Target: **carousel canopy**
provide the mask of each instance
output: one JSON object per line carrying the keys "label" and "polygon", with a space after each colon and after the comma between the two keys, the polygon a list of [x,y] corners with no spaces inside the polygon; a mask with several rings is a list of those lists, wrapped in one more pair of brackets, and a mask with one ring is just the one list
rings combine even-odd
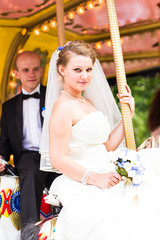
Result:
{"label": "carousel canopy", "polygon": [[[0,96],[1,102],[14,95],[18,88],[18,84],[12,72],[13,60],[18,51],[31,50],[37,51],[41,56],[44,69],[43,83],[46,83],[48,66],[49,60],[53,51],[58,47],[58,37],[56,11],[56,5],[55,0],[25,0],[21,1],[13,0],[0,0],[0,46],[1,50],[0,59],[0,81],[1,91]],[[160,36],[159,32],[160,22],[160,0],[115,0],[123,52],[126,72],[127,74],[136,73],[142,71],[153,71],[159,68],[159,40]],[[113,58],[109,27],[107,16],[106,4],[104,0],[63,0],[65,34],[66,42],[72,40],[83,40],[89,42],[96,50],[107,78],[112,78],[115,74],[115,68]]]}

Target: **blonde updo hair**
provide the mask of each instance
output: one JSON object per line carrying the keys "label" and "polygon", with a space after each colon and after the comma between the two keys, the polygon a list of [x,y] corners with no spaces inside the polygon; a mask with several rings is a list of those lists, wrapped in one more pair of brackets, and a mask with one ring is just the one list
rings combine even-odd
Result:
{"label": "blonde updo hair", "polygon": [[90,57],[92,61],[93,65],[96,59],[96,55],[95,51],[91,48],[89,44],[84,42],[85,41],[72,41],[68,43],[67,43],[61,51],[60,51],[57,62],[57,71],[60,75],[58,68],[59,65],[62,65],[64,68],[68,63],[73,54],[82,55],[80,56]]}

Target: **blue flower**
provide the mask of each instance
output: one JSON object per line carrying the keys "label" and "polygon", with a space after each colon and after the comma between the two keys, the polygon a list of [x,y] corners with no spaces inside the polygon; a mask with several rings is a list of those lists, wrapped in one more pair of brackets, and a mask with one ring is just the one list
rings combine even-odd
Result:
{"label": "blue flower", "polygon": [[121,162],[117,161],[117,165],[120,167],[124,167],[124,166],[123,162]]}
{"label": "blue flower", "polygon": [[59,46],[57,49],[57,51],[61,51],[64,47],[63,45],[63,47]]}

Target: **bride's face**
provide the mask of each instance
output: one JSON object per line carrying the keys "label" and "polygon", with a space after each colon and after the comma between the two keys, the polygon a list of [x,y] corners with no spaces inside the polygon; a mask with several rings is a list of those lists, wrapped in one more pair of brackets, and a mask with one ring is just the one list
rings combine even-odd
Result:
{"label": "bride's face", "polygon": [[65,87],[78,91],[83,91],[89,84],[92,78],[93,72],[93,64],[91,59],[92,58],[79,55],[73,54],[70,58],[66,66],[64,67],[60,65],[59,67],[59,71],[63,77],[64,81],[64,89]]}

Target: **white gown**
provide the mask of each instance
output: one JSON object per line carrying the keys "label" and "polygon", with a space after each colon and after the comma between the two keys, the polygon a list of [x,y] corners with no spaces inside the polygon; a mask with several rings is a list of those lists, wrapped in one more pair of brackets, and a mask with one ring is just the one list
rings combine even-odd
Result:
{"label": "white gown", "polygon": [[[129,240],[152,240],[160,240],[160,233],[159,229],[160,225],[160,149],[148,149],[146,150],[141,150],[140,153],[145,164],[146,169],[143,182],[140,186],[136,187],[129,183],[121,182],[115,186],[109,189],[100,189],[96,186],[84,185],[63,175],[57,178],[53,183],[51,187],[53,192],[58,195],[63,206],[57,221],[55,231],[55,240]],[[69,146],[68,156],[80,164],[96,172],[103,173],[114,171],[115,167],[108,161],[108,153],[103,143],[107,140],[110,128],[107,118],[102,112],[97,111],[87,115],[80,120],[77,124],[72,127],[72,134]]]}

